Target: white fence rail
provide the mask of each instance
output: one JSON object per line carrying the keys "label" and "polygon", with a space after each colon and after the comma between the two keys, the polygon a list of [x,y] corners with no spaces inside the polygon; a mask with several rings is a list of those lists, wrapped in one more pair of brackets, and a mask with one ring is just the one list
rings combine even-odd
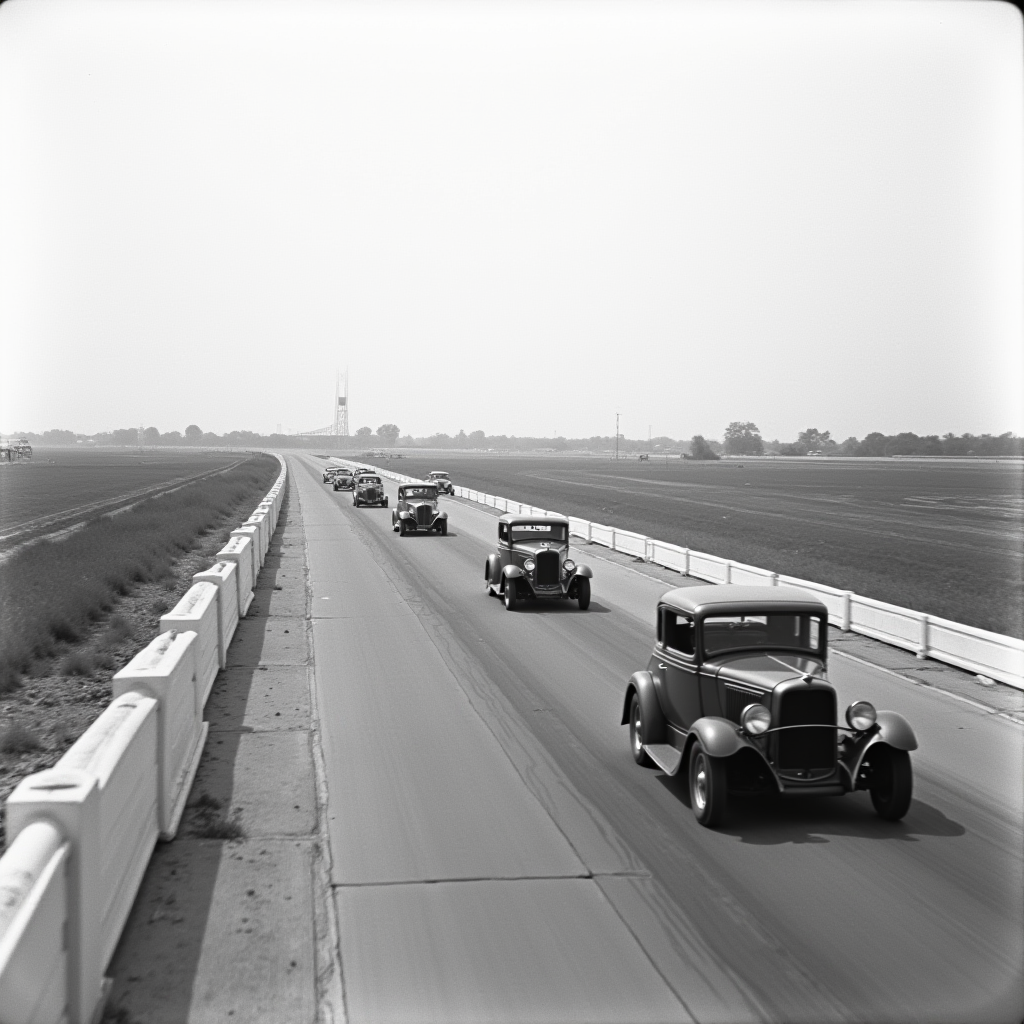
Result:
{"label": "white fence rail", "polygon": [[135,898],[156,840],[173,838],[208,734],[202,708],[239,620],[252,598],[252,585],[277,524],[286,481],[285,461],[278,456],[283,469],[244,531],[236,531],[214,566],[201,574],[177,607],[160,620],[163,632],[113,678],[113,700],[53,768],[25,777],[7,800],[8,849],[0,860],[0,1020],[5,1024],[91,1024],[101,1006],[105,972]]}
{"label": "white fence rail", "polygon": [[[913,652],[919,657],[937,660],[1024,689],[1024,641],[889,604],[839,589],[773,572],[576,517],[568,517],[571,535],[708,582],[775,586],[783,583],[814,592],[827,606],[831,624]],[[531,515],[551,515],[558,514],[470,488],[456,486],[455,495],[489,507]],[[382,476],[410,483],[414,478],[375,468]],[[349,460],[333,459],[338,463],[354,466]]]}

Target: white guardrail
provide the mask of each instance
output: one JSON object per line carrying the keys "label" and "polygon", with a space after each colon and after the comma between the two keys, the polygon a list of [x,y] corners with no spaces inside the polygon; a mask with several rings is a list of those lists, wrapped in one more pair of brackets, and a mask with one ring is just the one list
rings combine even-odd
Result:
{"label": "white guardrail", "polygon": [[161,633],[112,678],[113,701],[52,768],[24,778],[7,800],[8,847],[0,861],[0,1024],[92,1024],[100,1013],[107,985],[104,975],[138,891],[155,843],[175,836],[209,730],[202,713],[216,674],[226,663],[227,649],[239,620],[252,602],[252,588],[277,525],[286,483],[285,462],[278,456],[282,469],[272,488],[251,517],[218,554],[218,563],[194,576],[194,584],[175,608],[161,618]]}
{"label": "white guardrail", "polygon": [[[1024,689],[1024,641],[868,598],[848,591],[776,573],[631,532],[569,516],[571,535],[708,582],[774,586],[787,584],[811,591],[828,607],[830,623],[844,631],[861,634],[915,653],[921,659],[929,658]],[[558,514],[502,497],[459,486],[454,487],[457,496],[502,511],[531,515],[554,515]],[[417,479],[374,467],[374,471],[400,482],[423,482]],[[334,459],[338,463],[353,466],[370,464]]]}

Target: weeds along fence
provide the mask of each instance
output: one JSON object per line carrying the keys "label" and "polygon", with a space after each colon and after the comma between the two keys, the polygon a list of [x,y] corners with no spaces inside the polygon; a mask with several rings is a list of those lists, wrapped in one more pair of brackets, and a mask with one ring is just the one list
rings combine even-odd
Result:
{"label": "weeds along fence", "polygon": [[[568,517],[572,536],[708,582],[774,586],[787,584],[811,591],[828,607],[830,623],[846,632],[858,633],[915,653],[921,660],[929,658],[1024,689],[1024,641],[869,598],[855,593],[792,577],[576,517]],[[456,496],[504,512],[532,515],[559,515],[524,503],[469,488],[455,487]],[[388,470],[374,469],[382,475],[400,482],[423,482]],[[359,465],[348,460],[334,459],[337,464],[352,466]]]}
{"label": "weeds along fence", "polygon": [[276,529],[287,480],[284,460],[277,455],[282,470],[247,524],[234,534],[211,568],[195,575],[193,586],[161,621],[161,633],[112,678],[113,701],[53,767],[24,778],[6,801],[9,846],[0,861],[0,1018],[4,1024],[91,1024],[101,1007],[106,985],[104,976],[157,841],[174,838],[207,737],[203,708],[236,626],[252,601],[252,587]]}
{"label": "weeds along fence", "polygon": [[160,577],[177,557],[192,547],[195,537],[219,523],[258,487],[265,487],[270,476],[265,465],[246,464],[141,503],[120,515],[98,518],[58,542],[41,542],[14,553],[2,566],[4,584],[0,591],[0,693],[12,688],[36,660],[52,656],[62,642],[72,642],[83,636],[104,613],[135,584]]}

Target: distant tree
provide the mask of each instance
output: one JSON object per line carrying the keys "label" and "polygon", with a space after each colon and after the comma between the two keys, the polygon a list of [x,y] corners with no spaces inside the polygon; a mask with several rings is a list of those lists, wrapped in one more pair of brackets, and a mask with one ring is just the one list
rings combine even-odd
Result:
{"label": "distant tree", "polygon": [[452,438],[445,433],[437,433],[426,439],[427,447],[436,448],[448,448],[452,446]]}
{"label": "distant tree", "polygon": [[837,447],[836,454],[846,456],[852,456],[857,454],[860,443],[856,437],[850,436]]}
{"label": "distant tree", "polygon": [[705,438],[701,435],[695,435],[690,442],[690,458],[703,461],[719,460],[719,455],[714,451]]}
{"label": "distant tree", "polygon": [[460,429],[459,433],[453,439],[453,447],[463,449],[469,446],[468,438],[464,430]]}
{"label": "distant tree", "polygon": [[778,454],[785,456],[806,456],[808,449],[802,442],[791,442],[779,445]]}
{"label": "distant tree", "polygon": [[836,443],[832,440],[830,431],[821,432],[815,428],[809,428],[800,432],[795,443],[804,447],[804,454],[809,451],[821,451],[826,452],[836,447]]}
{"label": "distant tree", "polygon": [[886,436],[879,432],[871,432],[859,444],[855,453],[858,457],[877,457],[886,455]]}
{"label": "distant tree", "polygon": [[765,450],[758,426],[751,422],[734,421],[727,426],[724,436],[724,446],[727,454],[736,455],[762,455]]}
{"label": "distant tree", "polygon": [[154,445],[160,443],[160,432],[153,426],[145,428],[143,432],[143,439],[145,444],[150,445]]}
{"label": "distant tree", "polygon": [[411,447],[415,446],[415,439],[410,435],[404,435],[398,439],[398,445],[402,447]]}
{"label": "distant tree", "polygon": [[372,431],[370,427],[365,426],[357,429],[355,433],[356,437],[364,438],[368,438],[372,435]]}
{"label": "distant tree", "polygon": [[[67,444],[74,444],[78,438],[73,431],[59,429],[45,430],[41,436],[41,440],[48,444],[60,445]],[[25,435],[17,435],[20,437]],[[26,439],[31,440],[27,436]]]}
{"label": "distant tree", "polygon": [[487,435],[481,430],[474,430],[469,436],[469,444],[471,448],[487,448]]}
{"label": "distant tree", "polygon": [[120,445],[138,445],[139,436],[137,428],[127,428],[125,429],[118,429],[113,431],[111,436],[113,444]]}
{"label": "distant tree", "polygon": [[377,428],[376,432],[377,436],[385,447],[394,447],[400,434],[399,426],[391,423],[386,423]]}
{"label": "distant tree", "polygon": [[171,431],[160,435],[160,443],[167,445],[180,445],[183,439],[181,433],[177,431]]}
{"label": "distant tree", "polygon": [[204,433],[201,428],[193,423],[186,427],[184,436],[186,443],[193,444],[200,444]]}

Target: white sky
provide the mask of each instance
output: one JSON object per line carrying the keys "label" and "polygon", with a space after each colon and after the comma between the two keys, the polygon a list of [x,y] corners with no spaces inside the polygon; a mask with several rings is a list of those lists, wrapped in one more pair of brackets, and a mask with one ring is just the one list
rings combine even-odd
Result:
{"label": "white sky", "polygon": [[9,0],[0,9],[0,422],[4,431],[66,428],[88,433],[141,423],[167,430],[310,429],[331,421],[336,367],[350,367],[352,427],[395,421],[404,433],[613,434],[616,410],[625,435],[718,436],[731,419],[754,420],[766,437],[791,438],[810,425],[842,437],[870,432],[1023,432],[1022,29],[1016,8],[987,0],[804,0],[800,2],[519,0],[328,2]]}

